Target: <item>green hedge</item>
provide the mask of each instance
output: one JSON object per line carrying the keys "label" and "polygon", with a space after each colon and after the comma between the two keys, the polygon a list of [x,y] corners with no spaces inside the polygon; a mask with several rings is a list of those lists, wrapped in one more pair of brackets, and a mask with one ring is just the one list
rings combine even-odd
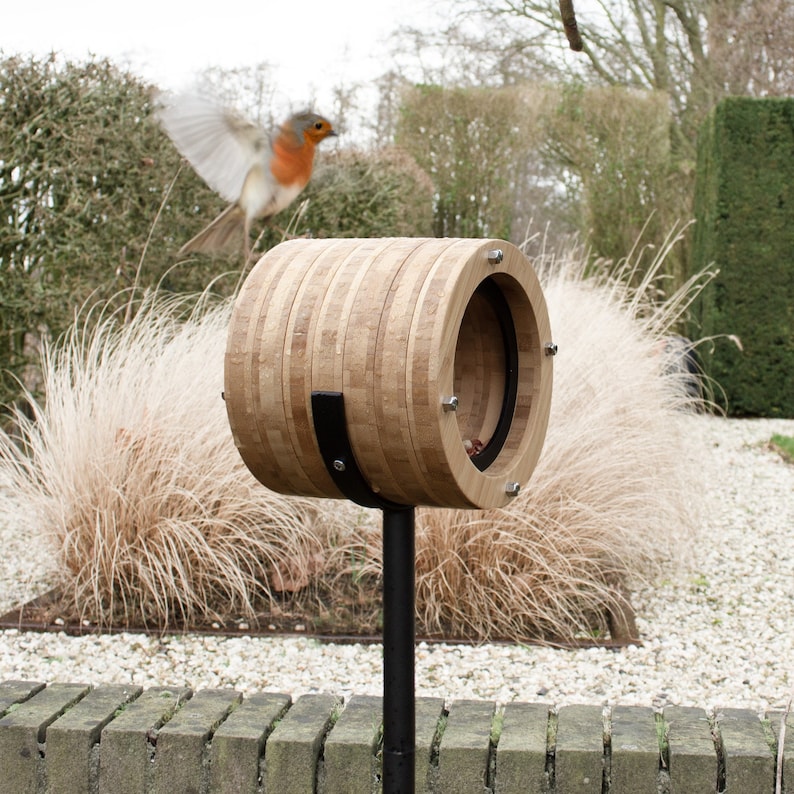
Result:
{"label": "green hedge", "polygon": [[692,265],[694,272],[713,263],[721,271],[704,294],[697,310],[695,336],[734,335],[740,344],[724,336],[703,347],[704,370],[722,387],[729,414],[743,416],[794,417],[794,99],[755,99],[734,97],[721,102],[707,120],[699,137],[698,169],[695,202],[696,225],[693,246]]}
{"label": "green hedge", "polygon": [[[18,56],[0,57],[0,425],[4,423],[3,407],[20,399],[20,382],[36,394],[39,388],[37,343],[43,338],[56,338],[71,325],[78,308],[112,299],[112,307],[125,308],[138,266],[145,252],[137,287],[190,293],[201,291],[211,284],[217,293],[233,291],[241,264],[240,250],[226,256],[178,258],[177,250],[223,209],[224,201],[206,186],[189,165],[180,169],[180,155],[152,116],[151,86],[103,59],[73,64],[54,55],[41,60]],[[320,151],[315,177],[303,197],[311,198],[306,214],[293,232],[318,236],[425,236],[432,232],[432,183],[411,158],[396,150],[333,153],[330,147]],[[278,243],[297,206],[288,207],[266,232],[260,250]],[[258,222],[255,233],[266,226]]]}

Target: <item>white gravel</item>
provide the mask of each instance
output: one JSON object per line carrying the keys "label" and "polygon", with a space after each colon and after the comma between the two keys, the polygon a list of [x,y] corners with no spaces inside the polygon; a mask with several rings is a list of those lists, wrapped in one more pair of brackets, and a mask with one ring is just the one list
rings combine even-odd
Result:
{"label": "white gravel", "polygon": [[[686,570],[668,573],[668,578],[633,593],[643,644],[616,651],[597,649],[569,651],[537,647],[486,645],[480,647],[420,644],[417,649],[416,694],[440,696],[450,700],[465,698],[536,701],[562,705],[570,703],[664,705],[668,703],[716,708],[729,706],[763,710],[785,707],[794,693],[794,468],[764,446],[774,432],[794,436],[794,420],[731,420],[709,417],[681,417],[703,444],[702,478],[705,522]],[[324,644],[309,638],[274,638],[181,636],[152,637],[136,634],[73,637],[11,630],[0,633],[0,679],[184,685],[195,688],[233,687],[246,692],[265,690],[300,694],[324,690],[343,695],[381,693],[382,646]],[[0,609],[4,611],[47,587],[47,561],[31,542],[10,527],[0,527]],[[24,583],[32,571],[33,585]]]}

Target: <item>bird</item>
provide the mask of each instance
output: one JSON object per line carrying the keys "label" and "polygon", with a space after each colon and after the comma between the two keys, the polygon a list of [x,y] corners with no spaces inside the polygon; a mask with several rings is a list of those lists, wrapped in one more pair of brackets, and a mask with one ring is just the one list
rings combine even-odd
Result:
{"label": "bird", "polygon": [[312,173],[316,145],[328,137],[338,135],[332,123],[322,116],[309,110],[295,113],[271,133],[218,102],[214,97],[197,93],[159,95],[155,115],[178,150],[208,186],[231,203],[209,225],[182,246],[177,255],[183,256],[193,252],[211,253],[228,249],[238,234],[242,234],[246,262],[250,256],[250,232],[252,221],[260,218],[269,219],[292,203],[308,183]]}

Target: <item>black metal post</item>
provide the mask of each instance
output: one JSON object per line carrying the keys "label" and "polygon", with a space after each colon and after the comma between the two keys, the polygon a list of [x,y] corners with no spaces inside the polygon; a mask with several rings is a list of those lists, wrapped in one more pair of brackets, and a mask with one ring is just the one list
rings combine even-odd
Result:
{"label": "black metal post", "polygon": [[412,506],[399,509],[383,508],[383,708],[383,794],[414,794],[415,746],[415,591],[415,511]]}
{"label": "black metal post", "polygon": [[314,428],[326,469],[342,494],[359,505],[381,508],[383,515],[383,758],[382,764],[383,794],[414,794],[415,752],[415,618],[415,507],[390,502],[371,490],[356,462],[347,432],[342,392],[313,391],[311,395]]}

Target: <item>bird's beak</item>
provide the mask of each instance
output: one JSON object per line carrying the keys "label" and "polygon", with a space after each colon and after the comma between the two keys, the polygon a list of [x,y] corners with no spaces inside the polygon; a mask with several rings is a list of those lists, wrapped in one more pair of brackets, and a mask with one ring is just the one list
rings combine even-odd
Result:
{"label": "bird's beak", "polygon": [[328,136],[335,137],[339,136],[338,135],[338,133],[336,130],[332,129],[328,132]]}

